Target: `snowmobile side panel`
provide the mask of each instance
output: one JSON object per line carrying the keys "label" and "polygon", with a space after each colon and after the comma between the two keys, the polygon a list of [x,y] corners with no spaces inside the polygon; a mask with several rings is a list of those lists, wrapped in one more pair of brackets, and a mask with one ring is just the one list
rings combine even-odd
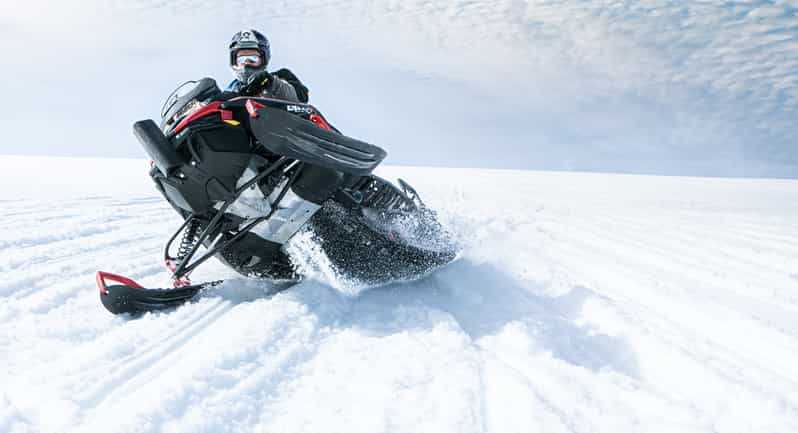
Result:
{"label": "snowmobile side panel", "polygon": [[260,143],[271,152],[307,163],[357,175],[368,175],[387,155],[384,150],[376,146],[322,128],[310,121],[290,113],[270,107],[265,107],[257,110],[258,116],[250,119],[251,130]]}
{"label": "snowmobile side panel", "polygon": [[273,210],[272,216],[254,227],[251,232],[258,235],[267,240],[280,245],[284,244],[299,231],[321,206],[321,205],[303,199],[292,191],[288,191],[278,207]]}
{"label": "snowmobile side panel", "polygon": [[148,155],[152,158],[155,165],[161,172],[168,175],[172,170],[185,163],[185,161],[168,141],[154,121],[149,119],[135,122],[133,128],[134,134],[145,149]]}
{"label": "snowmobile side panel", "polygon": [[292,191],[304,199],[319,205],[323,204],[326,200],[339,190],[345,179],[345,175],[339,171],[323,167],[315,166],[306,166],[303,169],[296,182],[292,187]]}
{"label": "snowmobile side panel", "polygon": [[[185,155],[180,164],[171,168],[168,174],[159,168],[160,173],[155,172],[150,173],[164,195],[171,204],[185,211],[195,214],[206,214],[218,202],[232,199],[237,183],[253,156],[250,150],[248,134],[242,129],[226,124],[216,115],[199,120],[185,129],[183,137],[173,146],[166,141],[166,145],[178,155]],[[157,151],[145,146],[146,150],[154,160],[158,157]]]}

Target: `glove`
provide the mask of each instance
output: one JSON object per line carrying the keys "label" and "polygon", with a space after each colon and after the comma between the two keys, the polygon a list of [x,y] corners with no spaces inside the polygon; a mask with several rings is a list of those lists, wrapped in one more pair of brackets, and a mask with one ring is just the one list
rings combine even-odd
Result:
{"label": "glove", "polygon": [[264,70],[253,75],[246,84],[241,86],[239,93],[245,96],[253,96],[260,95],[263,91],[267,89],[273,80],[273,76],[268,71]]}

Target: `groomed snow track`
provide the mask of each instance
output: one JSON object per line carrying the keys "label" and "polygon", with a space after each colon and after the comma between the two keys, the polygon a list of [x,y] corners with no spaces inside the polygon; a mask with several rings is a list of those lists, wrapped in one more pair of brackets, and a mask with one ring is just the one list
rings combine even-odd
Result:
{"label": "groomed snow track", "polygon": [[[176,310],[135,318],[111,316],[100,304],[92,275],[98,268],[121,273],[147,284],[163,285],[167,280],[159,258],[165,237],[180,221],[150,187],[97,186],[67,198],[56,192],[11,187],[36,178],[2,178],[5,195],[0,211],[0,432],[102,431],[107,432],[605,432],[638,431],[717,432],[798,432],[798,181],[679,178],[540,172],[387,168],[380,175],[406,177],[462,239],[466,250],[457,262],[418,282],[356,290],[328,274],[269,298],[267,284],[235,277],[217,262],[195,273],[195,279],[234,278]],[[4,158],[0,166],[41,165],[42,160]],[[133,164],[105,160],[121,177]],[[134,174],[146,181],[143,162]],[[65,184],[84,181],[66,176]]]}

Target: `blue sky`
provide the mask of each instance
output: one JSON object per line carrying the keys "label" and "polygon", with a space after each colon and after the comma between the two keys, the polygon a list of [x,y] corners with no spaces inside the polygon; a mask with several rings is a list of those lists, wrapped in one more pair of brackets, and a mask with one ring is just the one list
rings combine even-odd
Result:
{"label": "blue sky", "polygon": [[0,147],[0,153],[125,157],[143,156],[129,129],[136,119],[155,116],[166,94],[182,81],[207,75],[228,82],[226,42],[239,27],[256,26],[272,38],[274,67],[290,66],[311,88],[311,101],[344,132],[386,147],[392,164],[495,167],[695,175],[798,177],[798,10],[795,2],[635,1],[399,1],[265,2],[113,1],[89,0],[78,4],[32,0],[24,5],[0,5],[0,85],[7,102],[0,113],[9,126]]}

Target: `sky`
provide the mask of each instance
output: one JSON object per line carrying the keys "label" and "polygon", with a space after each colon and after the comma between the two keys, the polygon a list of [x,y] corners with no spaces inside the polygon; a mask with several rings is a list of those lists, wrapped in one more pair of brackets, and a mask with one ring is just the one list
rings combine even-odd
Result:
{"label": "sky", "polygon": [[272,68],[289,67],[311,88],[311,102],[344,133],[383,146],[389,153],[388,164],[588,171],[710,176],[798,177],[798,1],[627,1],[391,0],[271,1],[239,0],[235,1],[87,0],[82,2],[2,1],[0,7],[0,88],[7,100],[0,109],[6,133],[0,144],[0,154],[125,157],[144,157],[130,130],[134,120],[156,117],[166,94],[183,81],[210,75],[224,85],[232,78],[227,66],[227,42],[233,33],[243,27],[256,27],[272,39]]}

